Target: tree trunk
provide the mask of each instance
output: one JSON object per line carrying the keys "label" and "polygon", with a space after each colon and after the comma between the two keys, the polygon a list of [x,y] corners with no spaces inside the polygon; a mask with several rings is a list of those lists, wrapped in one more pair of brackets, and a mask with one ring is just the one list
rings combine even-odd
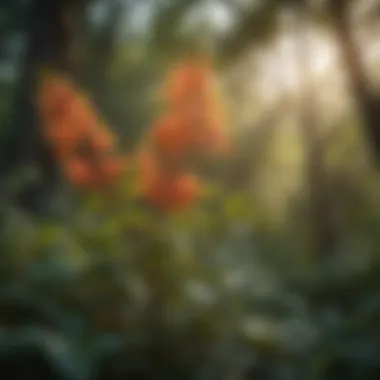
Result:
{"label": "tree trunk", "polygon": [[357,103],[361,117],[365,127],[368,141],[372,149],[377,165],[380,164],[380,101],[378,96],[371,87],[365,74],[365,70],[360,59],[360,55],[354,42],[349,17],[351,0],[329,0],[329,9],[332,21],[331,24],[334,30],[342,58],[344,64],[348,73],[354,97]]}
{"label": "tree trunk", "polygon": [[[104,104],[110,103],[109,97],[107,92],[108,88],[108,76],[113,57],[115,52],[117,40],[117,31],[122,21],[124,6],[127,6],[120,0],[112,0],[107,5],[107,17],[104,24],[96,34],[91,30],[88,31],[90,49],[88,58],[89,64],[82,70],[81,79],[86,86],[90,86],[93,91],[95,99],[101,104],[106,103]],[[91,26],[87,26],[90,30]]]}
{"label": "tree trunk", "polygon": [[308,215],[310,222],[310,235],[311,239],[310,250],[313,257],[317,259],[321,259],[330,253],[334,247],[336,239],[335,227],[332,222],[331,211],[332,206],[326,186],[326,176],[323,164],[323,158],[324,152],[323,141],[317,118],[317,100],[315,95],[312,74],[310,71],[310,42],[308,38],[307,8],[301,5],[296,14],[297,20],[296,40],[298,57],[297,58],[300,77],[300,125],[303,135],[305,149],[306,165],[305,170],[308,205]]}
{"label": "tree trunk", "polygon": [[80,0],[31,0],[26,10],[25,33],[27,37],[25,57],[19,87],[14,104],[14,113],[10,127],[10,137],[4,150],[2,166],[3,172],[8,172],[18,166],[31,165],[39,169],[39,179],[32,184],[25,186],[21,192],[15,198],[21,207],[33,212],[40,212],[43,203],[48,203],[49,199],[45,199],[57,185],[59,171],[51,153],[42,139],[38,117],[34,101],[36,81],[36,76],[39,68],[46,65],[52,68],[67,72],[71,71],[74,63],[72,53],[72,44],[76,31],[76,20],[80,6]]}

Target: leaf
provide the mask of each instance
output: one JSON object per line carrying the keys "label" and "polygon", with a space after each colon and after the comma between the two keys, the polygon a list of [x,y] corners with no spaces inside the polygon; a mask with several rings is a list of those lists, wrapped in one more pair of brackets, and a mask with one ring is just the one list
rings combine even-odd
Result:
{"label": "leaf", "polygon": [[231,197],[226,200],[224,207],[224,214],[226,218],[231,219],[236,219],[245,218],[251,214],[252,214],[252,206],[245,195],[238,194]]}

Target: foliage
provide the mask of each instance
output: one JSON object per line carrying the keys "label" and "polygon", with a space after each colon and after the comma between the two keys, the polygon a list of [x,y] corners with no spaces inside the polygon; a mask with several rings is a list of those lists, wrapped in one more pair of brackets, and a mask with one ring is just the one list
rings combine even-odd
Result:
{"label": "foliage", "polygon": [[[89,195],[80,202],[81,206],[67,223],[38,223],[12,207],[4,206],[2,210],[7,221],[1,237],[3,306],[1,310],[5,327],[17,323],[32,327],[21,334],[33,334],[39,343],[55,345],[58,338],[66,348],[57,350],[58,357],[74,366],[76,373],[89,374],[101,363],[100,357],[118,367],[126,360],[123,371],[153,371],[159,377],[170,371],[176,379],[176,367],[192,378],[220,378],[225,371],[263,373],[265,377],[281,379],[283,370],[307,378],[330,378],[343,371],[346,377],[359,375],[368,378],[377,371],[376,356],[378,340],[370,325],[377,322],[379,285],[377,250],[358,245],[351,255],[345,247],[348,241],[342,241],[346,265],[342,266],[339,252],[322,266],[293,267],[297,262],[297,254],[292,255],[286,236],[264,222],[249,193],[230,194],[210,184],[204,188],[201,204],[181,214],[166,216],[156,214],[137,201],[133,178],[125,178],[120,189],[121,198],[110,200],[101,195]],[[158,364],[153,361],[152,344],[159,345],[162,358]],[[138,368],[137,361],[127,359],[131,350],[145,362]],[[52,322],[56,337],[44,338]],[[286,252],[288,265],[281,264],[281,248]],[[23,240],[18,239],[19,230],[23,230]],[[10,335],[4,338],[17,340]],[[272,245],[277,238],[278,246]]]}

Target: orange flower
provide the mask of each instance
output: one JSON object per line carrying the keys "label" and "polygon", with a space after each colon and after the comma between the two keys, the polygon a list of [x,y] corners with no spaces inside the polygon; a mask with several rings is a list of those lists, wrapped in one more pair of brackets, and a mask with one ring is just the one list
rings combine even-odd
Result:
{"label": "orange flower", "polygon": [[69,181],[76,186],[93,190],[100,189],[116,180],[121,175],[126,162],[118,157],[109,158],[98,162],[90,159],[79,157],[75,158],[71,158],[63,162],[65,173]]}
{"label": "orange flower", "polygon": [[157,160],[152,151],[152,150],[146,148],[141,150],[138,154],[138,165],[140,177],[140,184],[142,192],[145,193],[157,180],[161,175],[162,171]]}
{"label": "orange flower", "polygon": [[151,150],[145,147],[141,149],[140,149],[137,154],[137,159],[138,165],[140,170],[144,171],[149,171],[155,164]]}
{"label": "orange flower", "polygon": [[81,138],[80,134],[76,131],[71,129],[69,125],[64,121],[56,121],[55,123],[48,126],[45,131],[45,136],[46,138],[53,148],[57,156],[62,157],[66,156],[70,154],[74,151],[79,139]]}
{"label": "orange flower", "polygon": [[208,66],[201,62],[194,61],[188,64],[183,64],[172,71],[169,75],[166,88],[164,88],[164,98],[168,100],[171,105],[177,106],[187,102],[190,97],[198,96],[204,92],[209,87],[210,71]]}
{"label": "orange flower", "polygon": [[[111,157],[102,153],[110,153],[115,144],[114,135],[102,125],[90,101],[76,90],[69,81],[55,74],[44,79],[37,94],[37,104],[43,120],[44,134],[47,141],[53,149],[70,182],[78,186],[90,188],[100,187],[117,178],[121,173],[124,166],[123,160],[118,157]],[[82,145],[85,149],[82,153],[82,157],[74,157]]]}
{"label": "orange flower", "polygon": [[108,151],[114,148],[115,142],[115,141],[114,137],[110,131],[104,128],[97,127],[99,128],[95,129],[94,129],[93,133],[90,138],[90,144],[92,148],[96,151]]}
{"label": "orange flower", "polygon": [[37,104],[44,120],[48,122],[54,120],[59,117],[67,111],[74,96],[75,92],[71,84],[67,80],[54,76],[55,77],[50,77],[44,80],[37,92]]}
{"label": "orange flower", "polygon": [[89,101],[81,95],[75,94],[68,110],[67,111],[67,115],[68,121],[72,126],[76,130],[84,134],[88,133],[92,130],[97,127],[98,123],[97,116],[95,111],[92,107]]}
{"label": "orange flower", "polygon": [[186,153],[190,146],[191,142],[191,132],[190,128],[186,125],[186,121],[182,122],[178,117],[169,115],[158,122],[153,128],[153,137],[155,146],[162,152],[168,155],[173,158],[178,158],[182,153]]}
{"label": "orange flower", "polygon": [[93,188],[96,182],[92,168],[89,163],[79,158],[74,158],[76,159],[71,159],[64,163],[64,167],[66,175],[70,182],[77,186],[87,188]]}
{"label": "orange flower", "polygon": [[113,157],[105,160],[101,162],[100,166],[101,176],[104,182],[107,183],[116,179],[119,178],[123,171],[125,167],[125,160],[119,157]]}
{"label": "orange flower", "polygon": [[199,194],[199,183],[197,178],[191,174],[187,173],[181,175],[177,180],[175,184],[176,185],[175,190],[173,202],[172,206],[176,209],[182,209],[186,207],[194,201]]}
{"label": "orange flower", "polygon": [[170,72],[164,91],[164,96],[172,109],[154,125],[151,133],[150,150],[140,153],[139,159],[142,190],[146,199],[157,207],[167,212],[181,210],[191,204],[199,194],[199,183],[196,177],[183,171],[193,154],[216,153],[225,153],[228,148],[228,141],[224,129],[222,113],[223,107],[221,107],[215,96],[210,67],[207,61],[200,59],[195,59],[188,64],[180,66]]}
{"label": "orange flower", "polygon": [[167,212],[174,211],[179,211],[184,209],[192,203],[198,195],[199,191],[199,184],[196,177],[190,174],[185,173],[185,174],[180,173],[172,176],[167,176],[163,175],[154,177],[147,187],[145,189],[145,196],[148,201],[160,209]]}

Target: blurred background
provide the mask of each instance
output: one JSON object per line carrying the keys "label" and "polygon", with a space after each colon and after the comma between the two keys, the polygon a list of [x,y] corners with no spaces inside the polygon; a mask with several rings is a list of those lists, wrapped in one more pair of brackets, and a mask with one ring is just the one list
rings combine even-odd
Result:
{"label": "blurred background", "polygon": [[[380,43],[380,0],[1,0],[0,7],[0,370],[3,379],[170,379],[223,380],[380,379],[380,234]],[[232,151],[227,157],[200,164],[198,174],[202,179],[202,197],[183,212],[163,216],[153,212],[134,197],[130,175],[122,179],[123,196],[110,199],[95,192],[78,191],[65,181],[41,134],[33,93],[37,73],[46,65],[69,75],[89,98],[117,137],[120,151],[131,156],[161,109],[159,87],[173,64],[195,50],[210,58],[223,99]]]}

